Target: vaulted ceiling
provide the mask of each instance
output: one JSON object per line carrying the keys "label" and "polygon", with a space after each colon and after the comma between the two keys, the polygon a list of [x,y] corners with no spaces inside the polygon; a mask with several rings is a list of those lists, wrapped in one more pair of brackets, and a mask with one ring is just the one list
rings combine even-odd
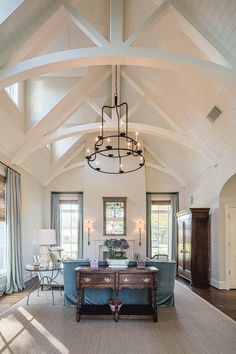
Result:
{"label": "vaulted ceiling", "polygon": [[[0,151],[5,154],[12,163],[25,169],[42,181],[46,185],[57,175],[74,168],[82,168],[84,164],[85,148],[91,136],[98,132],[102,105],[113,103],[115,67],[118,64],[118,83],[121,98],[129,103],[130,130],[139,132],[142,137],[146,162],[145,168],[160,171],[173,177],[184,187],[206,169],[220,164],[225,155],[236,146],[236,0],[41,0],[24,0],[0,26]],[[20,106],[16,107],[3,88],[19,81],[21,91]],[[215,105],[223,112],[213,124],[206,117]],[[107,116],[106,120],[112,130],[115,125],[114,118]]]}

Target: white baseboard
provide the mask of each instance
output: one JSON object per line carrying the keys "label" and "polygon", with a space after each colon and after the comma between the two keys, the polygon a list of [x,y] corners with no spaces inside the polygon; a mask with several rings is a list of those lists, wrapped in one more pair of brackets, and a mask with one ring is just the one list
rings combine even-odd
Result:
{"label": "white baseboard", "polygon": [[218,289],[226,289],[226,282],[224,281],[219,281],[215,279],[211,278],[210,283],[212,286]]}

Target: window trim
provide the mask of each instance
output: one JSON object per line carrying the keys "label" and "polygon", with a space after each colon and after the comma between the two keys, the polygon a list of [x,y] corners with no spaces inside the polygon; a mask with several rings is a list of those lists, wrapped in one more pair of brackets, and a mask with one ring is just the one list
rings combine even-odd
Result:
{"label": "window trim", "polygon": [[[118,237],[121,236],[126,236],[126,207],[127,197],[103,197],[103,235],[106,236],[114,236]],[[106,221],[107,223],[106,216],[106,203],[110,203],[108,202],[112,202],[114,203],[118,202],[122,202],[124,203],[124,207],[123,226],[123,233],[115,234],[117,233],[106,233]]]}

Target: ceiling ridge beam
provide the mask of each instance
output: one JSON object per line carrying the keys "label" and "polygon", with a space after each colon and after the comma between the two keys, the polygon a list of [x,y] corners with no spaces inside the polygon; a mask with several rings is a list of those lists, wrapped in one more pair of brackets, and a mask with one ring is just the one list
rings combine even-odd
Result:
{"label": "ceiling ridge beam", "polygon": [[126,70],[127,71],[122,70],[122,77],[141,93],[145,95],[146,95],[147,99],[151,104],[163,120],[167,122],[170,126],[171,127],[178,132],[183,133],[183,132],[170,116],[163,111],[159,106],[156,101],[156,98],[150,90],[138,79]]}
{"label": "ceiling ridge beam", "polygon": [[96,30],[84,17],[80,15],[76,9],[67,2],[66,1],[64,5],[69,17],[72,21],[89,39],[95,44],[99,47],[109,46],[109,42],[103,37],[101,33]]}
{"label": "ceiling ridge beam", "polygon": [[86,100],[86,98],[91,92],[93,90],[107,78],[110,74],[109,70],[103,68],[101,69],[96,69],[94,74],[94,70],[90,70],[85,78],[82,79],[77,82],[68,93],[68,94],[61,99],[37,124],[35,124],[25,136],[23,146],[20,147],[12,158],[13,163],[18,164],[22,162],[24,158],[29,155],[33,148],[40,140],[43,135],[47,133],[49,129],[52,131],[59,127],[63,122],[67,120],[70,115]]}
{"label": "ceiling ridge beam", "polygon": [[169,1],[165,0],[146,20],[124,41],[123,45],[124,47],[128,47],[132,45],[136,40],[148,30],[149,30],[153,27],[168,13],[169,5]]}
{"label": "ceiling ridge beam", "polygon": [[196,46],[197,45],[214,63],[217,59],[217,64],[230,68],[236,68],[236,60],[230,52],[199,22],[190,12],[187,8],[185,4],[180,0],[176,1],[170,0],[170,8],[172,12],[177,19],[179,24],[186,36],[190,38]]}
{"label": "ceiling ridge beam", "polygon": [[110,44],[113,46],[121,46],[123,43],[123,0],[110,0]]}
{"label": "ceiling ridge beam", "polygon": [[53,164],[51,165],[49,173],[48,173],[46,179],[45,177],[44,185],[46,185],[53,179],[62,171],[63,171],[64,167],[70,163],[73,159],[85,149],[85,145],[84,142],[81,146],[77,146],[80,144],[80,137],[60,158]]}
{"label": "ceiling ridge beam", "polygon": [[51,40],[64,30],[67,22],[68,21],[64,7],[61,1],[55,1],[42,15],[37,17],[37,20],[32,22],[28,28],[22,33],[20,33],[18,38],[16,38],[16,41],[11,41],[7,47],[5,51],[3,50],[0,56],[0,66],[7,65],[7,66],[12,65],[25,59],[29,56],[34,56],[40,53],[41,50],[49,44]]}
{"label": "ceiling ridge beam", "polygon": [[197,72],[204,74],[204,79],[213,80],[220,80],[221,84],[225,84],[229,87],[235,88],[236,84],[236,69],[230,69],[215,63],[184,54],[169,52],[161,50],[146,48],[139,48],[135,47],[123,48],[103,47],[105,48],[94,47],[88,48],[66,50],[45,55],[29,59],[6,68],[0,70],[0,90],[15,82],[22,81],[30,78],[34,75],[40,75],[55,71],[84,67],[107,65],[126,65],[156,68],[183,73],[190,75],[193,69]]}
{"label": "ceiling ridge beam", "polygon": [[[137,131],[141,134],[146,134],[154,136],[158,136],[164,139],[174,142],[200,154],[210,165],[214,166],[217,162],[216,156],[208,156],[205,151],[200,144],[196,144],[193,140],[184,134],[167,129],[156,126],[141,123],[137,123],[129,122],[129,130],[135,132]],[[100,123],[90,123],[68,128],[58,131],[51,133],[41,138],[41,140],[34,144],[32,148],[31,152],[40,148],[51,142],[69,137],[75,135],[85,135],[83,134],[98,132],[99,130]],[[110,124],[107,123],[103,130],[107,131],[117,129],[117,125],[112,120]]]}

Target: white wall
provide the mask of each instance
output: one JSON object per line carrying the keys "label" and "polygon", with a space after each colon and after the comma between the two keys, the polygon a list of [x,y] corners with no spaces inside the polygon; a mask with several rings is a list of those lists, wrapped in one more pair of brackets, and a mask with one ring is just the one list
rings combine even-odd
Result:
{"label": "white wall", "polygon": [[44,227],[46,228],[50,228],[50,203],[51,193],[52,191],[57,192],[83,192],[84,188],[84,169],[82,166],[81,168],[77,168],[70,171],[62,174],[52,180],[44,189]]}
{"label": "white wall", "polygon": [[[135,172],[121,175],[111,175],[99,173],[93,170],[86,164],[84,168],[84,179],[86,182],[84,185],[84,211],[85,229],[84,252],[85,256],[94,257],[97,251],[97,242],[94,240],[104,240],[107,238],[103,236],[103,197],[127,197],[127,234],[126,239],[134,244],[134,253],[139,253],[143,258],[146,252],[145,231],[143,232],[142,239],[143,241],[140,247],[138,243],[139,233],[136,224],[139,219],[146,221],[146,197],[145,174],[145,167]],[[92,230],[91,240],[91,244],[89,247],[87,242],[86,221],[91,220],[94,224],[94,230]]]}
{"label": "white wall", "polygon": [[[220,193],[223,186],[230,177],[236,173],[235,155],[236,149],[232,149],[219,163],[216,167],[211,167],[188,185],[184,191],[184,196],[181,196],[184,201],[184,208],[193,207],[210,207],[211,229],[211,284],[216,287],[221,288],[225,288],[225,251],[224,214],[224,205],[220,201]],[[190,204],[190,196],[193,196],[193,204]]]}

